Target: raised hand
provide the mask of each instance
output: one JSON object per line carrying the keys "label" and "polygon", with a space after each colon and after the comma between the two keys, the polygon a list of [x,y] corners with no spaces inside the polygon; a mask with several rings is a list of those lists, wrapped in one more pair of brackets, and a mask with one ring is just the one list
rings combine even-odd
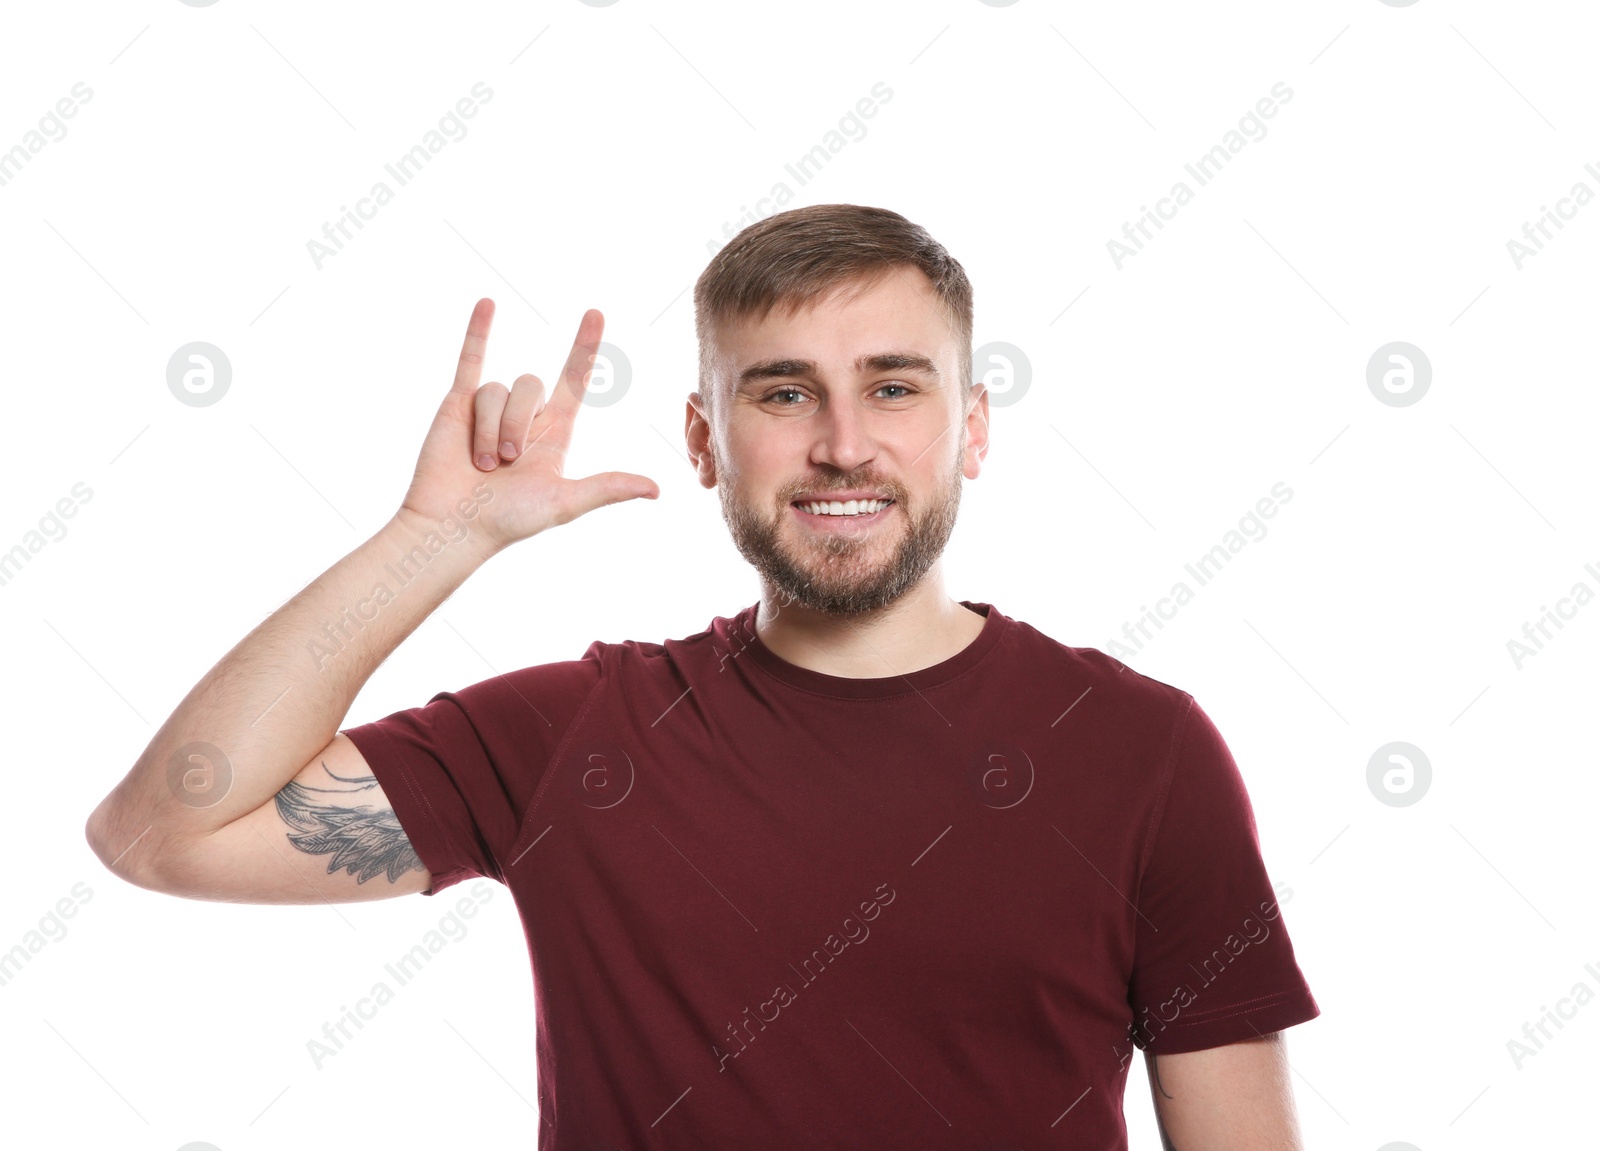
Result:
{"label": "raised hand", "polygon": [[498,382],[479,384],[494,307],[492,299],[479,299],[471,316],[452,387],[439,408],[422,447],[412,483],[397,514],[429,527],[452,518],[461,521],[464,507],[476,509],[468,526],[490,553],[607,504],[635,498],[658,498],[660,489],[648,477],[624,472],[603,472],[580,479],[565,478],[562,467],[605,323],[599,310],[586,310],[555,390],[547,400],[543,383],[531,373],[518,377],[510,390]]}

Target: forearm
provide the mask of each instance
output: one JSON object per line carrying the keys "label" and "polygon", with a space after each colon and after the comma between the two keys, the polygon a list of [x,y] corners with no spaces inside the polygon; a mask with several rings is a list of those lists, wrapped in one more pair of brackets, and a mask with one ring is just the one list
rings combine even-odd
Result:
{"label": "forearm", "polygon": [[109,864],[123,853],[148,851],[166,839],[210,833],[267,802],[333,739],[359,689],[397,646],[493,553],[478,526],[475,506],[461,518],[434,525],[402,512],[266,619],[210,669],[165,722],[126,777],[104,799],[89,820],[89,838]]}

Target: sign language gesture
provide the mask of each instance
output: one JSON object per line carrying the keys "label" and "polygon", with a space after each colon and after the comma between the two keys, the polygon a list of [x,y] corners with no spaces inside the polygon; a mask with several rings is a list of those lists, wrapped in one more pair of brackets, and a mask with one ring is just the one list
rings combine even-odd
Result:
{"label": "sign language gesture", "polygon": [[462,514],[462,509],[479,505],[473,530],[490,554],[601,506],[633,498],[658,498],[660,488],[648,477],[624,472],[603,472],[576,480],[562,474],[573,428],[603,332],[604,318],[598,310],[586,310],[559,380],[548,398],[540,378],[528,373],[517,378],[510,390],[498,382],[479,384],[494,307],[492,299],[479,299],[471,316],[452,387],[439,408],[423,444],[412,483],[403,500],[398,518],[416,517],[426,528]]}

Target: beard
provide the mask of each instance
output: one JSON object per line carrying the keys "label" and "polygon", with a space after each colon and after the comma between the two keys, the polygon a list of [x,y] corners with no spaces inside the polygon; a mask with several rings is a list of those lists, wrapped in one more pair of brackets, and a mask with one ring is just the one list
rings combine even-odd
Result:
{"label": "beard", "polygon": [[[737,548],[770,587],[783,595],[786,604],[796,604],[824,615],[846,617],[878,611],[899,599],[919,582],[942,553],[953,530],[961,497],[965,445],[963,441],[943,482],[922,507],[912,503],[901,484],[867,475],[845,476],[827,488],[794,484],[781,493],[775,515],[766,519],[751,505],[741,502],[729,483],[718,483],[723,514]],[[861,488],[881,491],[894,501],[888,514],[905,517],[908,526],[886,560],[874,559],[892,533],[885,522],[858,532],[808,533],[796,552],[781,541],[786,519],[793,514],[789,501],[810,490],[826,498],[827,492]]]}

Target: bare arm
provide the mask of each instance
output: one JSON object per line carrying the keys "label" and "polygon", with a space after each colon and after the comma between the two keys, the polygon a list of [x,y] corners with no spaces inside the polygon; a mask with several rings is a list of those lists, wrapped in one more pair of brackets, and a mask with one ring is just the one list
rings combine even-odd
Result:
{"label": "bare arm", "polygon": [[[87,828],[88,839],[101,859],[120,874],[143,875],[162,851],[213,833],[272,801],[330,744],[354,697],[379,664],[487,558],[486,545],[467,534],[429,559],[423,545],[425,527],[399,515],[265,620],[209,670],[162,726],[131,770],[92,813]],[[401,588],[395,576],[408,552],[427,560]],[[372,611],[374,588],[391,588],[394,596],[369,620],[360,622],[360,613]]]}
{"label": "bare arm", "polygon": [[[378,898],[380,887],[362,887],[380,856],[390,885],[409,871],[406,890],[422,890],[428,882],[362,756],[337,730],[356,694],[379,664],[485,561],[506,546],[610,502],[659,494],[652,480],[615,471],[575,480],[562,477],[562,466],[604,322],[597,310],[585,313],[559,384],[546,402],[538,377],[523,375],[510,390],[497,383],[478,386],[494,304],[485,298],[473,310],[452,386],[429,429],[410,489],[393,518],[235,645],[184,698],[128,773],[89,816],[85,835],[102,862],[134,883],[197,898],[266,902]],[[271,856],[302,865],[306,854],[329,856],[338,867],[307,881],[319,869],[274,867]],[[336,851],[339,834],[360,839],[369,861]]]}
{"label": "bare arm", "polygon": [[1282,1032],[1276,1032],[1263,1037],[1211,1049],[1165,1055],[1146,1054],[1146,1064],[1164,1151],[1303,1151]]}

